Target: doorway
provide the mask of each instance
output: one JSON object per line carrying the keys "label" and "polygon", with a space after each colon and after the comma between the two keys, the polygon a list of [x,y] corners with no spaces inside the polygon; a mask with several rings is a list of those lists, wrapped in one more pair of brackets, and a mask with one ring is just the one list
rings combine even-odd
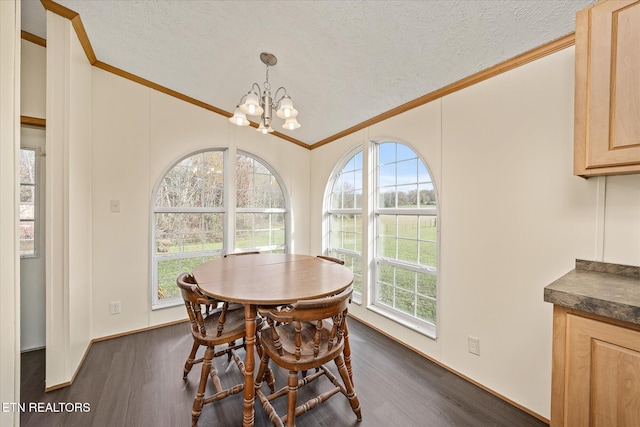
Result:
{"label": "doorway", "polygon": [[45,323],[46,305],[45,274],[45,167],[45,129],[22,125],[21,131],[20,172],[20,236],[19,240],[20,250],[20,283],[21,305],[20,309],[21,323],[20,344],[22,352],[44,348],[46,344],[46,327]]}

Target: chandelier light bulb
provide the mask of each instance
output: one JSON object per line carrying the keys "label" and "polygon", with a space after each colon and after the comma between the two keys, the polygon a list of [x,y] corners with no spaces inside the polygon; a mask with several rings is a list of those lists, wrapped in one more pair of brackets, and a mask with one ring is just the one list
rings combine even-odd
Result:
{"label": "chandelier light bulb", "polygon": [[247,126],[250,124],[246,117],[245,113],[241,110],[239,106],[237,106],[234,111],[234,112],[233,116],[229,118],[229,121],[234,124],[240,126]]}
{"label": "chandelier light bulb", "polygon": [[287,94],[280,102],[280,106],[276,114],[279,118],[284,119],[292,118],[297,116],[298,112],[293,106],[291,98]]}
{"label": "chandelier light bulb", "polygon": [[288,118],[282,126],[285,129],[292,130],[300,128],[301,126],[297,121],[295,117],[290,117],[292,118]]}
{"label": "chandelier light bulb", "polygon": [[240,105],[240,109],[241,109],[243,113],[253,116],[260,115],[264,112],[263,108],[260,106],[258,94],[252,91],[250,91],[246,96],[244,103]]}

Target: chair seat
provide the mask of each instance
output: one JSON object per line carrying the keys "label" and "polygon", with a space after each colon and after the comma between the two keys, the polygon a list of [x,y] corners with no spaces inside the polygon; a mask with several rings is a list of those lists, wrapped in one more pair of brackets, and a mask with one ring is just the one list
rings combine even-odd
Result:
{"label": "chair seat", "polygon": [[[344,342],[341,340],[338,344],[334,344],[330,350],[328,346],[330,340],[332,324],[325,320],[320,331],[319,347],[317,356],[314,356],[314,338],[317,331],[315,323],[309,322],[302,322],[300,335],[301,339],[300,348],[300,357],[296,357],[296,325],[292,323],[283,324],[276,327],[276,330],[279,337],[279,341],[275,341],[272,330],[268,328],[263,329],[261,333],[261,338],[263,346],[271,359],[278,359],[282,361],[282,366],[287,369],[291,369],[287,364],[295,365],[295,368],[302,370],[315,367],[319,364],[324,364],[334,359],[343,350]],[[279,352],[277,342],[281,343],[283,355]]]}
{"label": "chair seat", "polygon": [[192,329],[193,338],[201,345],[219,345],[230,341],[245,338],[245,323],[244,310],[240,309],[226,310],[223,333],[219,335],[217,331],[222,310],[215,311],[204,319],[204,325],[207,333],[204,336],[199,328],[197,332]]}

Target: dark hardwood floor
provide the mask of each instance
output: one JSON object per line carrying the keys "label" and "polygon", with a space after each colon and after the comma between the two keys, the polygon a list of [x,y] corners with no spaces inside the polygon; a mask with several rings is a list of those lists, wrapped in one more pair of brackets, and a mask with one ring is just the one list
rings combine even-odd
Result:
{"label": "dark hardwood floor", "polygon": [[[200,370],[199,366],[194,367],[186,382],[182,378],[183,365],[192,343],[188,322],[94,343],[71,387],[44,393],[44,372],[45,350],[22,354],[21,401],[25,402],[60,403],[89,403],[89,412],[26,412],[21,415],[21,427],[38,426],[128,426],[190,426],[190,413]],[[542,426],[546,424],[446,370],[353,319],[350,319],[350,339],[352,348],[355,387],[362,407],[363,422],[357,423],[346,399],[340,394],[297,419],[297,426],[360,426],[381,427],[500,426],[509,427]],[[238,426],[242,424],[242,393],[204,406],[199,426]],[[225,357],[215,360],[224,384],[228,381],[241,381],[241,376],[235,365],[229,367]],[[256,426],[270,426],[269,422],[261,407],[256,402]],[[286,373],[274,366],[277,385],[286,384]],[[309,386],[308,393],[328,385],[323,378]],[[282,410],[287,400],[282,398],[277,409]]]}

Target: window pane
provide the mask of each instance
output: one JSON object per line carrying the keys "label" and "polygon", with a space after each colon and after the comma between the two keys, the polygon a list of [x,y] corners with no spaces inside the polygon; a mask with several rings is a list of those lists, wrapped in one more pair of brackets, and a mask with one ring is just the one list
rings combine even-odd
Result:
{"label": "window pane", "polygon": [[402,312],[413,316],[415,308],[415,293],[411,292],[400,289],[396,289],[395,300],[395,308]]}
{"label": "window pane", "polygon": [[220,150],[196,154],[183,160],[171,169],[165,176],[158,190],[156,197],[156,206],[161,207],[223,207],[223,154]]}
{"label": "window pane", "polygon": [[20,221],[20,237],[19,241],[20,245],[20,256],[31,256],[35,255],[35,221]]}
{"label": "window pane", "polygon": [[218,250],[222,248],[223,214],[209,214],[191,213],[187,214],[181,213],[158,213],[155,215],[156,221],[156,253],[177,253]]}
{"label": "window pane", "polygon": [[402,208],[417,208],[417,197],[418,185],[404,185],[397,187],[397,207]]}
{"label": "window pane", "polygon": [[423,320],[433,324],[437,323],[436,322],[436,301],[435,299],[418,296],[417,298],[416,317]]}
{"label": "window pane", "polygon": [[396,146],[396,151],[397,155],[396,160],[398,161],[402,161],[404,160],[417,158],[416,154],[412,149],[405,145],[401,144],[395,144]]}
{"label": "window pane", "polygon": [[179,289],[176,284],[176,278],[183,272],[190,272],[197,266],[203,263],[220,257],[219,254],[215,256],[198,257],[177,259],[159,260],[158,263],[158,281],[157,285],[158,289],[158,299],[161,300],[167,298],[179,297],[180,295]]}
{"label": "window pane", "polygon": [[398,244],[398,254],[397,259],[401,261],[405,261],[414,264],[418,264],[418,243],[416,240],[398,239],[397,246]]}
{"label": "window pane", "polygon": [[396,143],[383,143],[379,145],[379,151],[378,149],[379,157],[379,164],[381,165],[389,163],[392,163],[396,161]]}
{"label": "window pane", "polygon": [[330,205],[332,209],[347,209],[360,208],[362,205],[362,152],[359,152],[351,157],[335,178],[331,192]]}
{"label": "window pane", "polygon": [[20,185],[20,219],[35,219],[35,186],[31,185]]}
{"label": "window pane", "polygon": [[436,297],[436,276],[434,275],[423,273],[417,273],[417,292],[424,296],[428,296],[434,298]]}
{"label": "window pane", "polygon": [[35,150],[29,149],[20,149],[20,184],[36,184],[36,155]]}
{"label": "window pane", "polygon": [[284,209],[285,205],[283,192],[277,180],[267,167],[258,160],[246,155],[238,154],[236,160],[237,165],[236,176],[236,206],[243,208],[275,208]]}
{"label": "window pane", "polygon": [[258,248],[274,246],[285,246],[285,218],[283,213],[238,213],[236,216],[236,251],[240,251],[244,249]]}
{"label": "window pane", "polygon": [[379,186],[381,187],[396,186],[396,164],[394,163],[384,165],[379,166]]}
{"label": "window pane", "polygon": [[397,184],[399,185],[415,183],[417,182],[417,168],[418,160],[414,158],[415,159],[399,162],[397,165]]}

